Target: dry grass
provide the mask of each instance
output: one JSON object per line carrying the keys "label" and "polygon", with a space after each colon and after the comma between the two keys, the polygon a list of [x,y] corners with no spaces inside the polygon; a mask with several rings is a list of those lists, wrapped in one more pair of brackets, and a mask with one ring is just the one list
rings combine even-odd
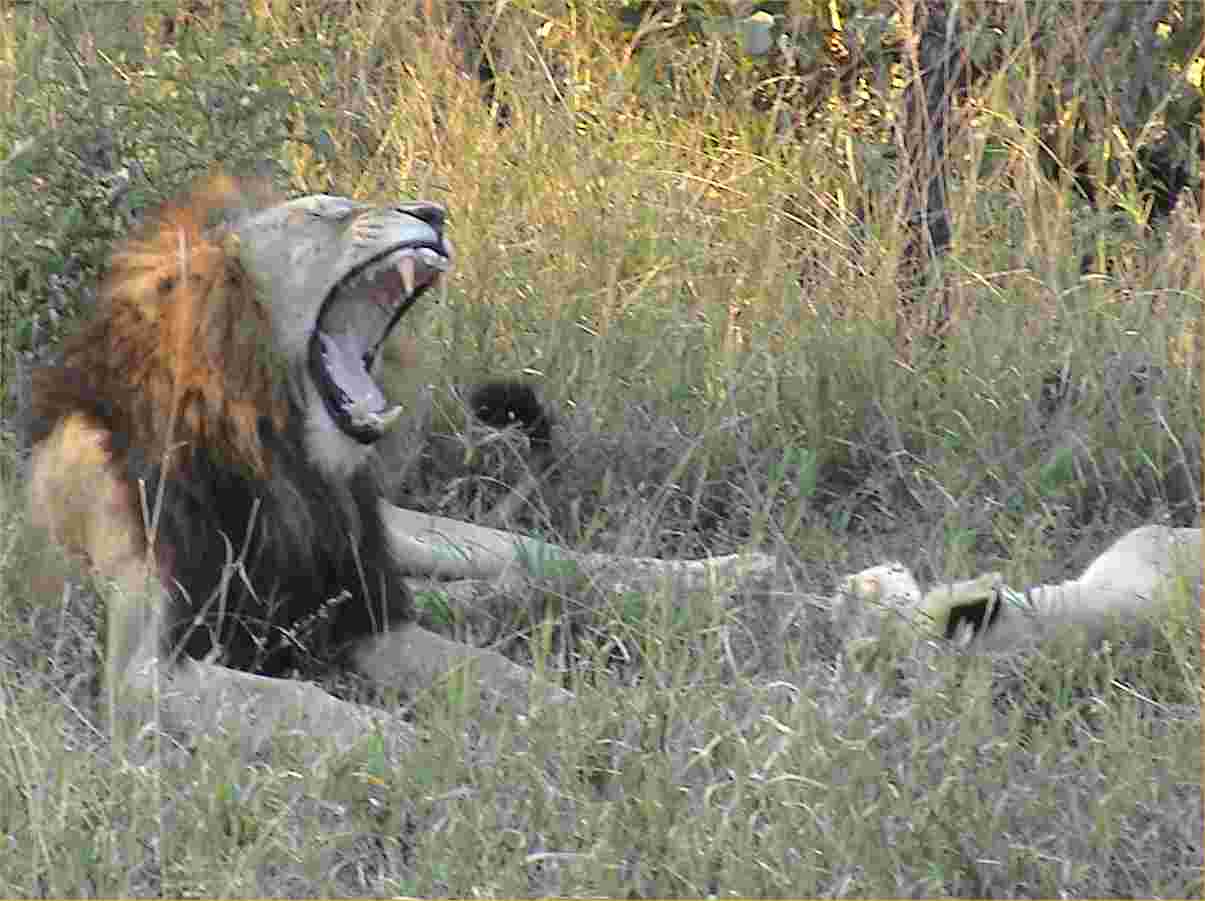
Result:
{"label": "dry grass", "polygon": [[[493,375],[530,379],[558,412],[559,468],[517,525],[578,547],[675,556],[756,547],[777,551],[808,591],[830,590],[839,574],[898,556],[927,581],[1001,568],[1015,585],[1067,577],[1127,528],[1149,521],[1198,523],[1201,481],[1200,324],[1205,278],[1198,207],[1188,198],[1161,239],[1109,230],[1037,175],[1026,85],[998,84],[985,96],[991,112],[953,140],[954,249],[946,268],[959,319],[943,354],[900,363],[894,351],[895,261],[903,240],[871,163],[842,153],[845,121],[784,141],[740,97],[740,61],[726,41],[658,48],[662,77],[648,81],[592,6],[544,19],[534,3],[499,21],[494,35],[507,54],[496,97],[507,123],[491,119],[451,27],[416,21],[398,3],[255,0],[252,15],[224,27],[204,3],[188,36],[165,48],[160,27],[135,28],[144,5],[64,1],[0,7],[0,292],[9,339],[31,349],[60,327],[128,213],[218,160],[238,169],[268,157],[296,190],[427,197],[448,203],[458,260],[444,300],[411,322],[423,363],[396,384],[425,398],[395,459],[465,438],[449,388]],[[86,590],[58,591],[63,564],[24,531],[17,449],[5,446],[0,470],[0,895],[908,896],[1199,896],[1202,891],[1200,648],[1194,597],[1185,596],[1145,644],[1121,635],[1101,649],[1065,644],[989,659],[904,640],[866,672],[850,665],[837,623],[806,607],[787,631],[756,596],[733,608],[712,598],[614,597],[592,618],[570,617],[579,584],[536,585],[525,622],[470,622],[429,599],[428,617],[564,674],[579,701],[525,718],[487,708],[463,685],[420,701],[410,715],[423,741],[402,757],[375,741],[312,766],[310,742],[285,736],[269,757],[246,766],[223,737],[155,764],[113,759],[96,700],[98,615]],[[460,516],[491,508],[499,470],[520,465],[499,452],[447,474],[416,464],[396,480],[410,503]],[[1080,277],[1079,260],[1093,250],[1113,260],[1110,276]],[[1062,371],[1066,401],[1044,411],[1043,378]],[[708,95],[713,71],[735,73],[721,100]]]}

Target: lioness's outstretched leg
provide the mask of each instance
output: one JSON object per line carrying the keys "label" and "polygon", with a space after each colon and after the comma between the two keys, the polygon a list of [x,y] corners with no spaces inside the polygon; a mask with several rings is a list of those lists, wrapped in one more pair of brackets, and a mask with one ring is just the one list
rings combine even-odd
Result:
{"label": "lioness's outstretched leg", "polygon": [[547,681],[537,678],[531,670],[516,664],[497,652],[473,647],[446,638],[411,622],[388,632],[365,639],[352,653],[352,662],[357,670],[379,684],[398,687],[413,696],[437,684],[440,680],[459,672],[466,672],[487,691],[520,708],[530,700],[548,702],[562,701],[570,697],[569,693]]}

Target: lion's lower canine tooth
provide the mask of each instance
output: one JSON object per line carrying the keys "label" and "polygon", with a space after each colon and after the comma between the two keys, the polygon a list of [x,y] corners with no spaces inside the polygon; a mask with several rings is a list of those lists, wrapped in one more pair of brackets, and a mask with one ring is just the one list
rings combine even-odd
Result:
{"label": "lion's lower canine tooth", "polygon": [[417,253],[419,258],[427,268],[431,269],[437,272],[446,272],[450,267],[450,257],[446,257],[428,248],[420,248]]}
{"label": "lion's lower canine tooth", "polygon": [[404,290],[407,296],[414,295],[416,284],[416,266],[414,257],[411,255],[406,255],[399,259],[397,265],[397,270],[401,278]]}
{"label": "lion's lower canine tooth", "polygon": [[377,426],[382,433],[386,432],[394,426],[403,415],[404,411],[403,407],[399,405],[379,415],[377,423]]}

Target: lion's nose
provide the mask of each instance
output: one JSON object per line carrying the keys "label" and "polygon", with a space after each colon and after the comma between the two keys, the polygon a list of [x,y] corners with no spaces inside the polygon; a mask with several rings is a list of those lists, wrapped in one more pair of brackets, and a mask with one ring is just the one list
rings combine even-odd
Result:
{"label": "lion's nose", "polygon": [[419,219],[433,228],[442,237],[444,224],[448,213],[441,205],[424,201],[401,204],[395,207],[396,210]]}

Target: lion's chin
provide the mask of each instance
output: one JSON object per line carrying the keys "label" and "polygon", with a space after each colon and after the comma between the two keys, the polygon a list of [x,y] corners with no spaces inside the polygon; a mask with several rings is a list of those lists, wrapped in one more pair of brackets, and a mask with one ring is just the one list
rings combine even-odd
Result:
{"label": "lion's chin", "polygon": [[333,418],[327,404],[319,399],[317,387],[311,382],[306,385],[306,393],[311,395],[311,400],[304,404],[304,439],[309,459],[318,470],[330,478],[341,480],[347,478],[367,464],[373,453],[375,439],[367,441],[349,434]]}

